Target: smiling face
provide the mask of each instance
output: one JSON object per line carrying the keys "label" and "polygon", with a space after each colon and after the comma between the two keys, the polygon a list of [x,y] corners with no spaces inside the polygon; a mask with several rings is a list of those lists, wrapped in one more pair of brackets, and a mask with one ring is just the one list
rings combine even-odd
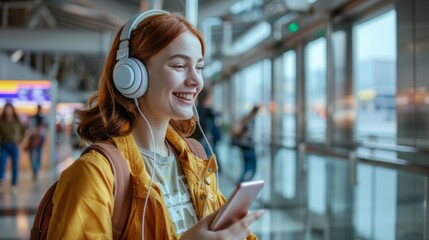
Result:
{"label": "smiling face", "polygon": [[152,123],[156,123],[167,122],[171,119],[190,119],[193,115],[193,105],[196,98],[203,86],[202,70],[204,65],[204,60],[202,54],[202,49],[201,44],[197,37],[190,32],[187,31],[181,34],[166,47],[158,53],[150,58],[146,64],[148,72],[149,80],[148,90],[139,100],[141,105],[141,109],[145,112],[146,117],[150,118]]}

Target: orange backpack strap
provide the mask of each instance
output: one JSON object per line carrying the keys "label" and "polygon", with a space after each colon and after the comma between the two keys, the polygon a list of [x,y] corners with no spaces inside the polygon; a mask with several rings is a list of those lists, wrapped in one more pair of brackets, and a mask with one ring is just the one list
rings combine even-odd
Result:
{"label": "orange backpack strap", "polygon": [[128,220],[131,208],[133,190],[132,189],[132,185],[130,171],[125,159],[119,151],[112,143],[106,141],[104,142],[97,142],[88,147],[85,151],[95,150],[103,155],[109,162],[112,168],[115,178],[114,199],[115,197],[112,221],[113,239],[120,239],[125,228]]}
{"label": "orange backpack strap", "polygon": [[[95,150],[104,156],[109,162],[115,177],[114,198],[114,206],[112,218],[112,223],[113,239],[120,239],[126,226],[130,214],[132,199],[132,188],[131,175],[125,159],[116,147],[111,143],[106,141],[104,142],[97,142],[85,149],[82,155],[91,150]],[[53,208],[52,198],[54,194],[57,185],[56,181],[48,190],[45,194],[40,203],[35,217],[30,237],[31,240],[46,239]]]}
{"label": "orange backpack strap", "polygon": [[52,211],[53,207],[52,198],[54,194],[56,188],[57,182],[55,182],[47,191],[43,197],[41,201],[37,210],[35,218],[33,224],[33,228],[31,229],[30,238],[32,240],[46,239],[47,237],[47,232],[49,225],[50,220],[52,215]]}
{"label": "orange backpack strap", "polygon": [[208,159],[207,155],[203,147],[200,142],[195,139],[191,138],[184,138],[184,139],[190,148],[193,153],[197,155],[196,156],[202,159]]}

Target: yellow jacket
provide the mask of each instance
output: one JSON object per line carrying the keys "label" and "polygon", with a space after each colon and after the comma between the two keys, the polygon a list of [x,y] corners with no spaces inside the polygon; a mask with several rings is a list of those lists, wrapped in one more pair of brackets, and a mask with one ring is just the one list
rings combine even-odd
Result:
{"label": "yellow jacket", "polygon": [[[114,177],[109,163],[99,152],[91,151],[82,156],[61,174],[53,199],[54,206],[49,228],[48,239],[112,239],[112,230],[111,217],[113,213],[114,199],[113,195]],[[216,166],[213,158],[206,160],[199,159],[192,153],[184,140],[170,127],[167,132],[167,139],[179,154],[179,159],[188,182],[190,193],[196,213],[199,219],[212,213],[215,209],[215,201],[217,208],[226,202],[225,198],[218,189],[215,196],[216,184],[215,176]],[[141,239],[142,229],[142,215],[146,196],[150,181],[150,176],[146,171],[144,162],[132,135],[111,138],[127,161],[130,169],[133,186],[133,199],[129,219],[125,231],[125,239]],[[154,182],[151,189],[145,217],[145,239],[180,239],[176,234],[159,186]],[[247,239],[256,239],[253,235]],[[201,183],[204,175],[204,184]]]}

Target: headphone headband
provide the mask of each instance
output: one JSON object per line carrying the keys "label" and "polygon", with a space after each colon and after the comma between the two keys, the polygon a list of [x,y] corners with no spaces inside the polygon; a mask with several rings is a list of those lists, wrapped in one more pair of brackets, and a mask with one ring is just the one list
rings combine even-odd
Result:
{"label": "headphone headband", "polygon": [[132,31],[136,28],[138,24],[146,18],[154,15],[165,14],[169,14],[166,11],[157,9],[152,9],[135,15],[128,20],[123,29],[121,34],[120,41],[129,40],[131,36]]}
{"label": "headphone headband", "polygon": [[119,60],[123,58],[128,58],[129,56],[129,40],[131,36],[132,31],[136,28],[138,24],[146,18],[155,15],[164,14],[168,14],[168,12],[162,10],[156,9],[152,9],[135,15],[128,20],[126,24],[125,24],[121,33],[120,40],[119,49],[118,47],[116,59]]}

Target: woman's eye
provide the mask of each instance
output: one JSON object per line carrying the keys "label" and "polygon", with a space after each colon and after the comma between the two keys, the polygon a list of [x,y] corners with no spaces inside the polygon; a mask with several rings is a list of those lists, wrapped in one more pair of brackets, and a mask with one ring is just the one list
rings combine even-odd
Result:
{"label": "woman's eye", "polygon": [[196,67],[198,71],[199,69],[200,71],[204,70],[204,66],[198,66]]}
{"label": "woman's eye", "polygon": [[185,69],[185,66],[183,65],[176,65],[175,68],[181,69]]}

